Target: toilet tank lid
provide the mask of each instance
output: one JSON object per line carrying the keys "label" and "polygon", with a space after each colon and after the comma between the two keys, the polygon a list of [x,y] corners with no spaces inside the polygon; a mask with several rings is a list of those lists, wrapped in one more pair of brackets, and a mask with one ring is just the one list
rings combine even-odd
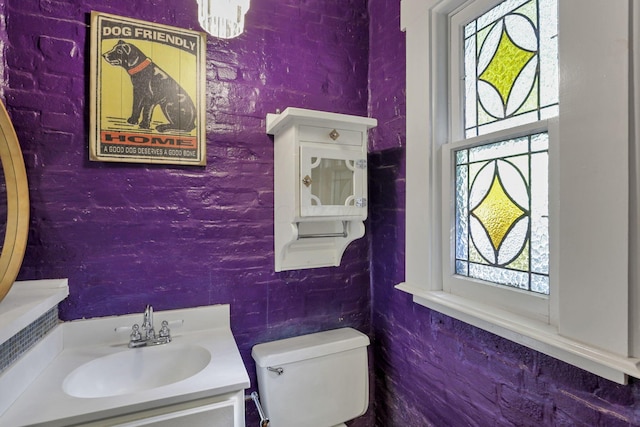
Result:
{"label": "toilet tank lid", "polygon": [[370,342],[366,335],[352,328],[337,329],[279,340],[255,345],[252,350],[252,356],[258,366],[263,367],[281,365],[350,350],[368,346]]}

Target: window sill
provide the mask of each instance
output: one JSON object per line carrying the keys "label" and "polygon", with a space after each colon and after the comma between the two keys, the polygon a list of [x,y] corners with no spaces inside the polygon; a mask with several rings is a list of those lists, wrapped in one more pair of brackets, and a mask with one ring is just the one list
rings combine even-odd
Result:
{"label": "window sill", "polygon": [[584,344],[567,338],[560,335],[554,326],[502,310],[441,291],[427,291],[414,285],[406,283],[400,283],[395,288],[413,295],[413,301],[421,305],[497,335],[593,373],[610,380],[622,384],[627,384],[627,375],[640,379],[640,359],[626,357]]}

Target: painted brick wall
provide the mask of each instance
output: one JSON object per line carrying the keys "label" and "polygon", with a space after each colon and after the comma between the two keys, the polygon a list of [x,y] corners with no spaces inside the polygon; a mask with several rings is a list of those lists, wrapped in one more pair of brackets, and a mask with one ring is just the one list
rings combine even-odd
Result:
{"label": "painted brick wall", "polygon": [[404,98],[404,36],[399,29],[399,0],[371,0],[369,4],[370,26],[370,113],[380,121],[372,143],[374,152],[370,154],[370,191],[371,207],[369,236],[370,240],[373,310],[376,426],[411,427],[510,426],[640,426],[640,381],[632,380],[629,386],[621,386],[413,303],[410,296],[394,289],[394,285],[404,280],[404,117],[405,113]]}
{"label": "painted brick wall", "polygon": [[[0,39],[6,46],[3,90],[25,154],[32,200],[29,243],[20,279],[69,277],[72,294],[61,310],[65,319],[141,311],[146,302],[163,309],[231,302],[233,329],[255,386],[250,347],[257,342],[345,325],[369,331],[369,308],[373,300],[375,421],[371,412],[351,426],[569,425],[640,426],[640,388],[635,380],[629,387],[616,385],[555,360],[413,304],[409,296],[392,289],[404,276],[404,36],[399,30],[399,0],[317,0],[253,0],[245,35],[231,41],[208,40],[208,165],[204,168],[93,163],[88,161],[88,12],[96,10],[188,28],[197,28],[195,4],[192,0],[109,1],[87,0],[0,0],[8,31]],[[264,114],[292,106],[363,115],[368,111],[380,121],[370,145],[370,215],[367,237],[349,246],[341,267],[274,274],[272,265],[273,141],[264,134]],[[257,423],[254,412],[247,417],[248,425]],[[367,39],[371,42],[368,62]]]}
{"label": "painted brick wall", "polygon": [[[273,266],[273,140],[265,132],[265,114],[291,106],[360,115],[367,114],[368,20],[365,0],[253,0],[243,36],[226,41],[209,37],[207,47],[207,167],[184,167],[88,162],[89,94],[89,12],[94,10],[191,29],[198,29],[196,0],[0,0],[0,8],[5,7],[8,43],[6,53],[8,83],[4,87],[7,104],[22,146],[30,185],[31,219],[28,247],[19,279],[69,277],[70,295],[60,308],[63,320],[143,311],[147,303],[160,310],[220,303],[231,303],[232,327],[255,389],[254,365],[249,352],[255,343],[347,325],[369,332],[370,312],[368,246],[365,238],[355,242],[346,250],[341,267],[274,273]],[[258,424],[254,411],[250,411],[247,425]]]}

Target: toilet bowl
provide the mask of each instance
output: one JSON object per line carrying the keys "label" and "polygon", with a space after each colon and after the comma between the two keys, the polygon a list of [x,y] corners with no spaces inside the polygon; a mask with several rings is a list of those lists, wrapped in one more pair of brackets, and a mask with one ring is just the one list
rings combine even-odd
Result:
{"label": "toilet bowl", "polygon": [[345,426],[345,422],[363,415],[367,410],[369,398],[369,384],[367,348],[370,342],[367,336],[352,328],[343,328],[259,344],[253,347],[252,356],[256,363],[260,400],[272,427],[320,427]]}

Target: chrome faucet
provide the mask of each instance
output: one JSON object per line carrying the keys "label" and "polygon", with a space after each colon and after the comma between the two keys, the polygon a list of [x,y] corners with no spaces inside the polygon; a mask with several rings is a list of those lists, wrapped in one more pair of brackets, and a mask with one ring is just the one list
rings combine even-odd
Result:
{"label": "chrome faucet", "polygon": [[128,346],[131,348],[136,348],[146,346],[151,346],[165,344],[171,342],[170,330],[169,330],[167,321],[162,321],[160,330],[157,336],[156,335],[153,324],[153,308],[151,305],[147,305],[144,312],[142,327],[140,328],[137,323],[132,326],[132,331],[130,335],[130,341]]}
{"label": "chrome faucet", "polygon": [[151,305],[147,305],[144,312],[142,328],[143,329],[144,337],[147,339],[151,339],[155,338],[155,333],[153,323],[153,309]]}

